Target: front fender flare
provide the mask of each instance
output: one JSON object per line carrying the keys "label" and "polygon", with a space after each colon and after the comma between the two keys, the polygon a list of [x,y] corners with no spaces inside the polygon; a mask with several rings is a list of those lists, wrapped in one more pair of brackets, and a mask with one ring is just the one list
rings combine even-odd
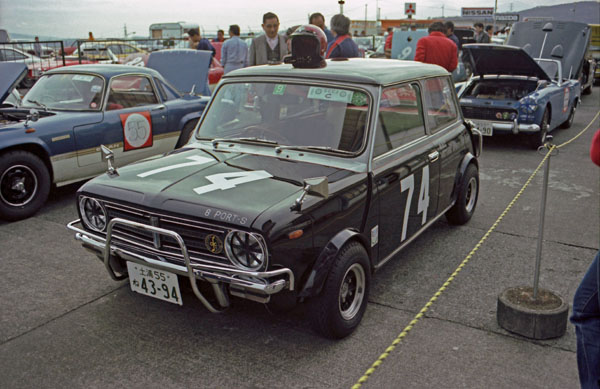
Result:
{"label": "front fender flare", "polygon": [[358,240],[366,249],[370,253],[369,247],[366,243],[366,239],[357,231],[349,229],[345,229],[337,233],[326,245],[320,254],[312,268],[306,281],[298,296],[302,298],[315,296],[320,293],[325,282],[329,274],[332,265],[339,252],[346,243],[352,240]]}

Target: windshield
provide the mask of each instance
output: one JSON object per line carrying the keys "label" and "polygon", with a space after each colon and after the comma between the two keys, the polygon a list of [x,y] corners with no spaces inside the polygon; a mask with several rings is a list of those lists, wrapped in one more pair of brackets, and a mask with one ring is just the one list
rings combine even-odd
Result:
{"label": "windshield", "polygon": [[214,98],[196,136],[201,139],[246,138],[275,142],[279,145],[294,146],[311,146],[347,152],[359,152],[366,137],[367,122],[370,100],[369,95],[362,91],[313,85],[282,83],[236,83],[223,85]]}
{"label": "windshield", "polygon": [[29,107],[54,109],[63,110],[100,110],[103,99],[104,84],[104,80],[98,76],[85,74],[52,74],[41,77],[27,94],[23,100],[23,106]]}
{"label": "windshield", "polygon": [[535,59],[538,64],[550,78],[550,79],[554,80],[558,80],[559,76],[559,70],[557,62],[553,60]]}

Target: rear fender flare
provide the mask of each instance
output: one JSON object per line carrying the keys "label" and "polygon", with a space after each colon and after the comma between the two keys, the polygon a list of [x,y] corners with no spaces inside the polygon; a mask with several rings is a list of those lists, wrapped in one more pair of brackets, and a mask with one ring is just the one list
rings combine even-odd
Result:
{"label": "rear fender flare", "polygon": [[336,257],[345,244],[351,241],[357,241],[364,246],[371,259],[371,251],[369,246],[365,237],[355,230],[346,229],[339,232],[327,243],[314,264],[304,285],[300,291],[299,297],[303,298],[316,296],[320,293]]}
{"label": "rear fender flare", "polygon": [[452,204],[456,201],[457,194],[456,189],[460,187],[460,184],[464,176],[468,166],[473,163],[479,169],[477,158],[471,153],[467,152],[463,158],[459,166],[455,180],[454,186],[452,194]]}

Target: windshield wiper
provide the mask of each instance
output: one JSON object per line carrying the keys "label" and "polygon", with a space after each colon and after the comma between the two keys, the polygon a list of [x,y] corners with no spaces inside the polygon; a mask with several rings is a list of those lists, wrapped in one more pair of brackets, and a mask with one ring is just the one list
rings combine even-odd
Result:
{"label": "windshield wiper", "polygon": [[219,143],[224,142],[222,143],[230,142],[251,143],[255,143],[273,145],[278,145],[278,142],[271,140],[254,137],[241,137],[237,138],[221,138],[213,139],[211,142],[215,149]]}
{"label": "windshield wiper", "polygon": [[327,146],[302,146],[286,145],[282,145],[275,148],[276,153],[281,153],[283,149],[302,150],[308,150],[325,151],[345,154],[348,155],[353,155],[354,152],[347,151],[334,148]]}
{"label": "windshield wiper", "polygon": [[41,107],[46,111],[47,111],[47,109],[46,105],[43,104],[35,100],[27,100],[27,102],[30,102],[35,104]]}

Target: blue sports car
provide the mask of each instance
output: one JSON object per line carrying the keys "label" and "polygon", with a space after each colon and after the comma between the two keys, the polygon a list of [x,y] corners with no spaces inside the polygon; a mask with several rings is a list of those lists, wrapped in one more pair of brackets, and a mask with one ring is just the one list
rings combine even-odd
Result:
{"label": "blue sports car", "polygon": [[540,58],[534,59],[523,49],[518,47],[492,44],[467,44],[462,47],[473,70],[473,77],[459,89],[458,94],[464,117],[474,122],[476,127],[486,136],[501,134],[525,134],[531,146],[537,148],[544,143],[547,133],[560,126],[567,128],[572,125],[576,109],[580,99],[580,82],[563,77],[564,71],[560,60],[564,53],[558,45],[552,52],[552,59]]}
{"label": "blue sports car", "polygon": [[[158,72],[149,68],[114,65],[78,65],[47,71],[25,96],[20,107],[0,108],[0,219],[17,220],[28,217],[40,209],[46,200],[52,184],[60,186],[98,175],[105,170],[106,164],[102,159],[100,146],[105,145],[113,151],[116,165],[124,165],[151,156],[167,152],[186,143],[209,99],[191,94],[183,95]],[[0,64],[2,100],[6,97],[22,75],[22,64]]]}

